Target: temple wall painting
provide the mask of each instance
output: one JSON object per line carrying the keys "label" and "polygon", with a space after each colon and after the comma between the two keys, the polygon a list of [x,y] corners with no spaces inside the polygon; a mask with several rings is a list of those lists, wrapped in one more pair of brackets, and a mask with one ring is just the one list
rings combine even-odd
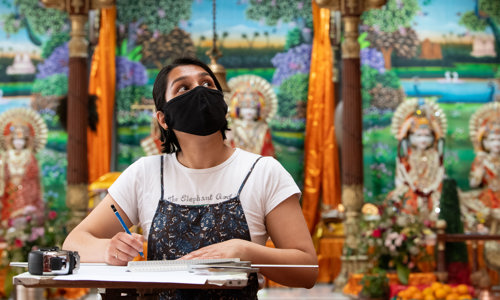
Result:
{"label": "temple wall painting", "polygon": [[395,187],[394,182],[398,144],[396,137],[391,132],[391,121],[397,106],[406,99],[432,100],[436,102],[446,116],[448,125],[444,141],[444,165],[446,175],[456,181],[459,188],[469,190],[468,176],[474,156],[473,147],[469,135],[469,119],[476,110],[486,103],[498,100],[499,94],[500,63],[499,54],[499,27],[500,17],[497,1],[454,1],[412,0],[406,1],[390,0],[382,13],[365,13],[362,18],[361,38],[363,117],[364,173],[365,201],[379,202]]}
{"label": "temple wall painting", "polygon": [[[227,80],[245,74],[257,75],[270,83],[280,103],[274,118],[270,122],[275,155],[292,174],[298,183],[302,183],[305,104],[307,100],[308,73],[312,39],[312,17],[310,1],[272,1],[218,0],[216,4],[216,21],[217,45],[224,55],[217,61],[227,69]],[[162,0],[152,3],[117,0],[117,44],[116,55],[117,75],[116,108],[116,170],[121,171],[145,153],[140,142],[150,135],[152,110],[152,86],[159,69],[180,55],[194,55],[206,62],[210,61],[206,53],[213,45],[213,29],[212,0],[180,1]],[[63,209],[65,205],[66,161],[66,146],[67,136],[57,112],[61,98],[67,94],[69,24],[65,15],[55,10],[43,8],[36,0],[2,0],[0,4],[1,27],[0,32],[0,113],[15,107],[31,107],[38,111],[47,124],[49,131],[46,148],[37,154],[45,200],[58,209]],[[90,35],[90,53],[95,48],[94,36]]]}
{"label": "temple wall painting", "polygon": [[[389,0],[387,9],[394,17],[385,19],[372,14],[364,14],[361,29],[362,64],[365,183],[365,199],[371,202],[380,201],[394,186],[395,164],[397,141],[390,131],[391,118],[398,104],[408,98],[434,99],[446,114],[448,123],[444,149],[444,162],[447,175],[454,178],[461,189],[468,190],[468,174],[474,155],[468,132],[468,119],[480,106],[498,97],[499,59],[498,7],[489,5],[490,1],[450,0]],[[312,35],[313,37],[310,1],[240,0],[218,0],[216,10],[216,26],[218,46],[224,55],[217,61],[226,68],[228,81],[240,75],[249,74],[260,76],[270,83],[277,95],[278,107],[276,115],[269,123],[276,157],[290,172],[302,187],[304,125]],[[67,93],[69,25],[65,15],[56,11],[44,9],[34,0],[2,0],[0,4],[0,113],[14,107],[31,107],[39,112],[49,128],[47,146],[36,155],[40,168],[44,199],[61,208],[65,206],[66,160],[66,134],[57,114],[59,99]],[[157,71],[174,57],[183,54],[193,54],[208,63],[206,52],[212,47],[212,0],[178,1],[156,0],[157,6],[118,0],[117,41],[116,144],[116,169],[120,171],[145,153],[139,142],[150,135],[151,111],[151,90]]]}

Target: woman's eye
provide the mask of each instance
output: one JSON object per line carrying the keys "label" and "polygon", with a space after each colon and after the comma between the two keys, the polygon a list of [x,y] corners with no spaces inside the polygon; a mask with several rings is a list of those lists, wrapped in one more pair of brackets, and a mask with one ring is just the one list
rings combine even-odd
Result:
{"label": "woman's eye", "polygon": [[213,85],[213,83],[209,81],[206,81],[202,83],[202,86],[207,87],[212,87]]}

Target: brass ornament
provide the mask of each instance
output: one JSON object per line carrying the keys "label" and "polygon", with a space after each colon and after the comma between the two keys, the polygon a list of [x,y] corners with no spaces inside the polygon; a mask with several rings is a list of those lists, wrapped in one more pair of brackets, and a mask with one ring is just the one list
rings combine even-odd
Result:
{"label": "brass ornament", "polygon": [[355,16],[343,16],[344,24],[344,41],[342,44],[342,59],[356,58],[360,58],[360,46],[358,42],[359,30],[358,32],[359,21],[359,17]]}
{"label": "brass ornament", "polygon": [[361,209],[364,201],[363,200],[363,187],[360,183],[356,185],[343,185],[342,188],[342,202],[345,207],[347,212],[353,212],[351,211],[359,212]]}

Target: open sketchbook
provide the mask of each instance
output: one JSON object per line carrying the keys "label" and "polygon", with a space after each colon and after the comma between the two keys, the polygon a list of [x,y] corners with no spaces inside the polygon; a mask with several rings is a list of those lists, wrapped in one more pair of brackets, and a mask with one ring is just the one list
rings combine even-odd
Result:
{"label": "open sketchbook", "polygon": [[176,271],[187,271],[198,274],[203,274],[220,273],[224,272],[228,273],[241,272],[245,273],[258,272],[258,268],[252,268],[250,261],[242,261],[238,258],[230,258],[228,259],[206,259],[184,260],[163,260],[141,261],[132,261],[128,262],[127,269],[132,272],[153,272]]}

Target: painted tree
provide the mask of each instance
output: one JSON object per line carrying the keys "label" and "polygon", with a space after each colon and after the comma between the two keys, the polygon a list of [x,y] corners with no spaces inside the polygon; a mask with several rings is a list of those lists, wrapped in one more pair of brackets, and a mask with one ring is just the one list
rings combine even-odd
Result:
{"label": "painted tree", "polygon": [[140,27],[140,33],[137,37],[136,43],[142,46],[142,58],[140,59],[143,64],[148,67],[152,67],[160,69],[171,62],[174,58],[182,56],[195,56],[196,53],[193,41],[188,33],[178,27],[176,27],[167,34],[158,34],[156,38],[153,38],[154,33],[150,31],[146,25],[142,24]]}
{"label": "painted tree", "polygon": [[160,34],[169,34],[178,24],[180,20],[186,20],[190,19],[191,13],[192,0],[185,0],[181,1],[175,0],[147,0],[139,1],[117,0],[117,23],[119,27],[119,41],[128,37],[129,47],[135,44],[137,36],[137,30],[133,30],[136,26],[138,29],[140,25],[145,24],[149,30],[154,33],[154,37]]}
{"label": "painted tree", "polygon": [[499,26],[500,22],[500,0],[477,0],[477,6],[475,11],[470,11],[463,14],[458,24],[465,26],[468,30],[476,32],[482,32],[488,27],[491,29],[495,39],[495,49],[497,53],[499,53],[500,47],[500,30]]}
{"label": "painted tree", "polygon": [[289,0],[285,1],[273,0],[250,0],[246,12],[247,18],[259,21],[265,21],[266,24],[270,26],[274,26],[280,23],[296,22],[300,28],[307,27],[312,28],[312,10],[311,1],[303,0]]}
{"label": "painted tree", "polygon": [[1,0],[2,4],[13,9],[13,12],[2,16],[4,22],[3,29],[8,34],[14,34],[18,32],[23,28],[27,30],[28,37],[33,44],[39,46],[43,44],[38,35],[46,34],[51,35],[52,33],[69,32],[69,29],[67,13],[55,9],[43,7],[38,0],[16,0],[12,1]]}
{"label": "painted tree", "polygon": [[370,26],[367,39],[371,44],[371,46],[377,48],[384,55],[385,67],[389,71],[391,68],[391,56],[393,51],[396,50],[396,55],[409,58],[415,56],[418,44],[418,38],[416,33],[410,26],[413,18],[419,10],[418,0],[389,0],[385,6],[380,9],[367,11],[362,15],[363,24]]}

